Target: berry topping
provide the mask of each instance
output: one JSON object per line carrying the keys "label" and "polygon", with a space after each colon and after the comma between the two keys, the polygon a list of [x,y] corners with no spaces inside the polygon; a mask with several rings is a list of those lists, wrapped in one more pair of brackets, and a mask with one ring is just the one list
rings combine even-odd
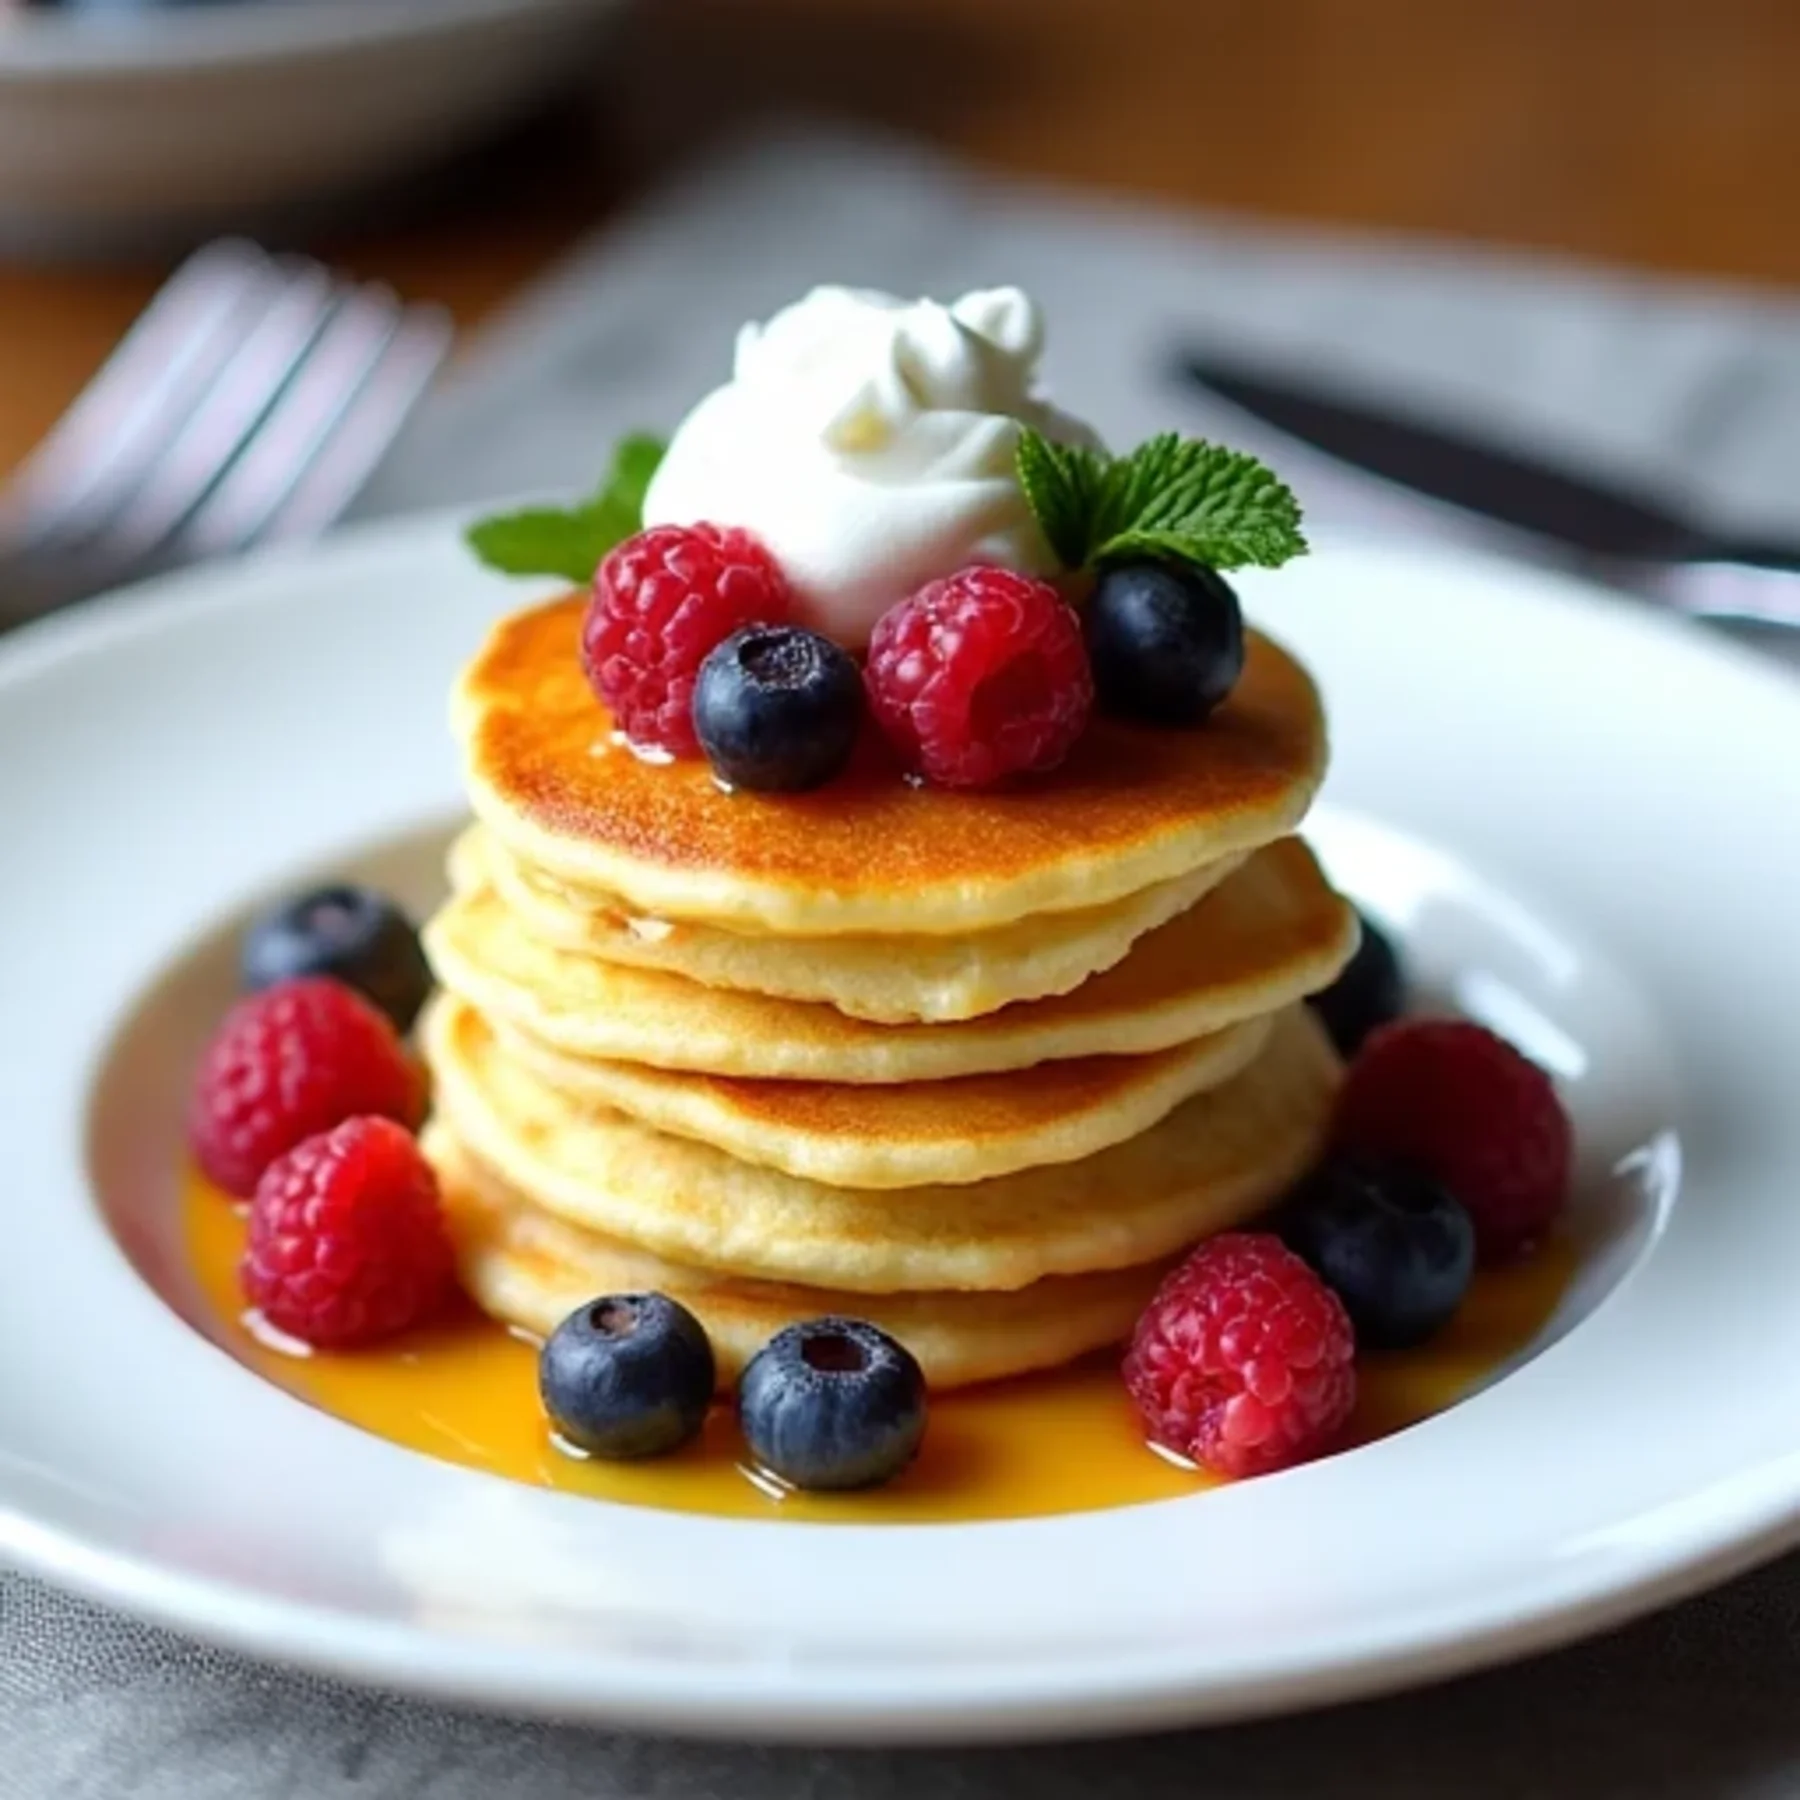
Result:
{"label": "berry topping", "polygon": [[1481,1260],[1491,1262],[1517,1254],[1542,1237],[1565,1203],[1571,1179],[1573,1146],[1571,1125],[1548,1076],[1497,1035],[1470,1021],[1414,1019],[1391,1024],[1373,1033],[1352,1066],[1339,1097],[1333,1141],[1350,1155],[1406,1162],[1443,1183],[1471,1215]]}
{"label": "berry topping", "polygon": [[1092,683],[1078,619],[1052,585],[993,567],[975,566],[924,587],[881,617],[873,634],[866,675],[873,710],[887,735],[912,767],[942,786],[983,787],[1014,773],[1049,771],[1064,759],[1087,723],[1092,703]]}
{"label": "berry topping", "polygon": [[917,1362],[903,1346],[870,1323],[843,1318],[825,1318],[794,1325],[780,1332],[746,1367],[738,1389],[740,1426],[758,1464],[796,1489],[841,1490],[869,1487],[890,1480],[914,1459],[925,1431],[927,1408],[925,1379]]}
{"label": "berry topping", "polygon": [[1467,1212],[1441,1184],[1405,1165],[1334,1160],[1316,1172],[1296,1193],[1281,1222],[1284,1239],[1343,1301],[1363,1349],[1400,1349],[1424,1342],[1450,1320],[1467,1292],[1475,1262],[1475,1234]]}
{"label": "berry topping", "polygon": [[240,1278],[246,1296],[276,1329],[316,1347],[345,1348],[387,1337],[425,1319],[443,1303],[453,1284],[453,1259],[434,1173],[407,1130],[383,1117],[355,1117],[307,1139],[271,1164],[257,1184]]}
{"label": "berry topping", "polygon": [[587,1303],[565,1318],[541,1349],[538,1381],[544,1407],[558,1435],[581,1451],[606,1460],[632,1460],[663,1455],[694,1439],[704,1424],[716,1383],[715,1359],[707,1334],[691,1312],[665,1295],[650,1293],[602,1297]]}
{"label": "berry topping", "polygon": [[780,622],[792,607],[787,581],[771,554],[749,531],[704,524],[655,527],[627,539],[601,561],[582,631],[582,660],[589,682],[632,744],[681,756],[698,753],[691,710],[695,686],[704,658],[729,635],[748,624]]}
{"label": "berry topping", "polygon": [[208,1177],[235,1197],[250,1198],[267,1166],[297,1144],[358,1114],[374,1114],[412,1126],[420,1116],[421,1084],[391,1023],[362,997],[336,981],[316,977],[283,983],[236,1003],[203,1054],[190,1103],[188,1132],[195,1157]]}
{"label": "berry topping", "polygon": [[402,1034],[410,1030],[431,989],[432,977],[412,922],[397,906],[370,888],[340,883],[312,891],[268,911],[252,925],[243,943],[241,962],[243,986],[256,992],[287,980],[309,976],[329,976],[358,991],[380,1009]]}
{"label": "berry topping", "polygon": [[851,657],[828,639],[800,627],[758,625],[738,631],[712,651],[703,664],[694,697],[694,730],[718,777],[730,786],[763,791],[802,791],[826,784],[842,771],[854,749],[863,713],[862,675]]}
{"label": "berry topping", "polygon": [[1114,716],[1159,725],[1182,726],[1200,724],[1227,696],[1242,674],[1245,657],[1243,625],[1236,593],[1217,572],[1189,564],[1134,560],[1102,569],[1086,609],[1084,631],[1101,709]]}
{"label": "berry topping", "polygon": [[1389,938],[1360,910],[1361,937],[1355,954],[1330,987],[1310,998],[1310,1003],[1342,1058],[1353,1057],[1371,1032],[1399,1017],[1405,1005],[1404,979],[1398,956]]}
{"label": "berry topping", "polygon": [[1206,1241],[1166,1279],[1137,1325],[1124,1365],[1124,1379],[1153,1441],[1224,1477],[1250,1476],[1284,1468],[1327,1450],[1349,1418],[1355,1399],[1354,1334],[1342,1304],[1303,1261],[1270,1234],[1231,1233]]}

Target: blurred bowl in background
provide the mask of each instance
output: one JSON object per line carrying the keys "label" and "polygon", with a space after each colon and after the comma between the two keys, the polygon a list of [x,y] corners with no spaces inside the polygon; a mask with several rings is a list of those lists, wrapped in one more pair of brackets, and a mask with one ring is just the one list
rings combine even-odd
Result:
{"label": "blurred bowl in background", "polygon": [[227,226],[245,226],[424,169],[505,124],[584,65],[602,22],[623,0],[259,0],[121,12],[31,8],[0,0],[0,249],[86,252],[128,245],[165,245]]}

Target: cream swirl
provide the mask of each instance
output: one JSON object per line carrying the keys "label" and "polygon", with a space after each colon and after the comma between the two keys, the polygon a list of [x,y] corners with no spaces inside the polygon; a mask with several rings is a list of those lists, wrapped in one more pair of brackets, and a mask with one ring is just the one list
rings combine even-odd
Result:
{"label": "cream swirl", "polygon": [[645,525],[710,522],[750,529],[767,545],[788,573],[807,622],[850,648],[863,648],[879,615],[919,585],[975,561],[1045,575],[1057,565],[1017,480],[1014,461],[1022,422],[1059,441],[1093,443],[1095,434],[1036,395],[1035,376],[1044,333],[1037,304],[1013,287],[969,293],[949,306],[827,285],[738,336],[733,379],[700,402],[678,429],[645,499]]}

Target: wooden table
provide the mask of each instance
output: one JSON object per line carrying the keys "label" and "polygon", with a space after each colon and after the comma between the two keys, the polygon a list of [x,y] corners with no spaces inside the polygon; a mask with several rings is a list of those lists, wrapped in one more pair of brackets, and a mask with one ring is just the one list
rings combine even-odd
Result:
{"label": "wooden table", "polygon": [[[1789,0],[642,0],[576,111],[486,164],[420,216],[330,238],[312,247],[476,321],[674,156],[757,113],[800,105],[900,124],[993,165],[1091,184],[1336,224],[1454,233],[1666,268],[1800,284],[1794,181],[1800,170],[1800,6]],[[107,269],[0,268],[0,471],[11,465],[49,425],[144,302],[161,270],[141,265]]]}

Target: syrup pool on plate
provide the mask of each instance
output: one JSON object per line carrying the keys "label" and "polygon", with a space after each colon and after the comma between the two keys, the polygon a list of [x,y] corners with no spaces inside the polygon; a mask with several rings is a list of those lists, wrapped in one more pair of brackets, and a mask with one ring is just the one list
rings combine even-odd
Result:
{"label": "syrup pool on plate", "polygon": [[[774,1492],[744,1468],[730,1408],[717,1405],[700,1441],[668,1458],[635,1465],[573,1458],[552,1444],[537,1392],[537,1346],[467,1308],[387,1345],[353,1352],[289,1355],[269,1346],[246,1323],[235,1271],[245,1235],[242,1213],[196,1176],[183,1190],[183,1235],[192,1270],[206,1303],[210,1333],[241,1361],[320,1410],[400,1445],[499,1476],[615,1502],[734,1517],[915,1523],[994,1520],[1088,1511],[1191,1495],[1209,1479],[1146,1446],[1111,1356],[1056,1372],[935,1398],[924,1448],[916,1464],[886,1488],[849,1496]],[[1479,1275],[1454,1321],[1423,1349],[1359,1360],[1359,1398],[1349,1442],[1369,1442],[1443,1411],[1512,1364],[1538,1339],[1574,1277],[1577,1257],[1567,1238],[1557,1238],[1525,1264]]]}

